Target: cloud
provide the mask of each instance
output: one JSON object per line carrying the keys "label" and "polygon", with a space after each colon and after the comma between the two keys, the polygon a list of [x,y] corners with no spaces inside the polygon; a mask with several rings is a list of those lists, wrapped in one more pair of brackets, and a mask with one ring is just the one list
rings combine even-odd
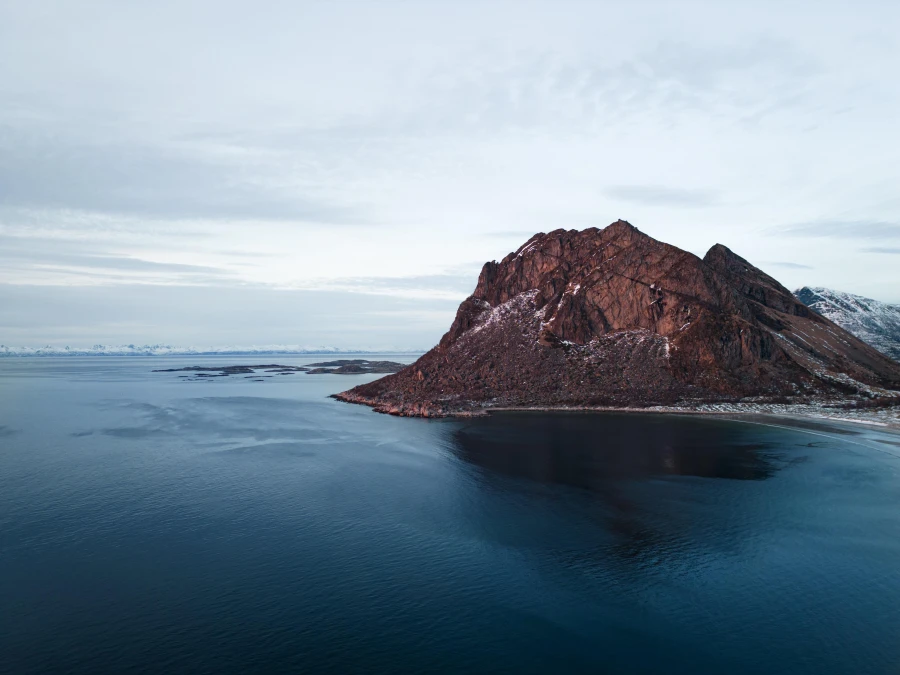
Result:
{"label": "cloud", "polygon": [[718,194],[714,191],[650,185],[620,185],[607,188],[603,191],[605,195],[615,200],[642,205],[699,208],[715,205],[719,200]]}
{"label": "cloud", "polygon": [[[441,139],[477,140],[482,134],[526,137],[538,130],[566,136],[595,134],[599,128],[630,128],[636,116],[669,119],[687,110],[739,116],[767,114],[780,105],[789,105],[819,69],[815,60],[784,41],[746,38],[718,46],[654,40],[630,52],[567,54],[543,46],[502,55],[484,47],[459,51],[455,58],[426,60],[413,71],[396,71],[378,58],[372,65],[382,77],[366,83],[364,68],[293,73],[284,63],[306,63],[304,41],[290,38],[290,50],[276,62],[249,54],[227,69],[209,54],[220,54],[225,33],[211,31],[195,42],[188,16],[174,30],[169,59],[190,55],[191,68],[166,69],[137,49],[102,52],[122,54],[123,61],[105,62],[99,82],[93,57],[104,43],[127,39],[111,30],[100,34],[87,16],[61,14],[45,28],[52,34],[70,34],[69,22],[80,24],[81,48],[69,54],[71,65],[40,70],[68,49],[39,51],[25,35],[11,40],[8,61],[36,68],[43,78],[28,79],[28,67],[14,80],[23,91],[0,92],[0,107],[19,111],[0,115],[0,193],[6,206],[39,209],[64,209],[176,219],[282,220],[326,225],[372,225],[381,219],[354,183],[370,184],[399,166],[426,164]],[[612,194],[622,201],[693,207],[715,203],[715,193],[650,186],[622,186]],[[155,17],[141,10],[110,9],[110,13],[138,32],[130,40],[148,40],[143,24],[156,25],[178,5],[164,2]],[[355,97],[341,94],[335,109],[323,113],[311,99],[337,97],[336,92],[361,92]],[[364,96],[366,85],[379,88],[378,95]],[[189,116],[176,105],[198,106]],[[261,85],[268,96],[252,97]],[[60,74],[73,72],[88,82]]]}
{"label": "cloud", "polygon": [[867,247],[862,249],[861,247],[860,252],[880,254],[900,254],[900,247]]}
{"label": "cloud", "polygon": [[808,265],[791,262],[784,262],[780,261],[778,262],[768,262],[765,264],[788,269],[814,269],[814,267]]}
{"label": "cloud", "polygon": [[30,240],[52,246],[63,244],[68,247],[79,247],[90,241],[112,245],[126,240],[133,245],[140,241],[157,246],[164,242],[183,250],[185,246],[205,240],[207,246],[216,235],[216,231],[211,226],[218,225],[221,230],[221,222],[206,220],[188,220],[152,219],[145,216],[116,214],[68,209],[36,209],[17,207],[0,204],[0,235],[14,237],[23,242]]}
{"label": "cloud", "polygon": [[0,252],[0,260],[5,264],[17,262],[22,262],[42,267],[73,268],[82,268],[88,270],[114,270],[126,272],[172,273],[193,275],[198,274],[220,276],[229,276],[226,271],[213,267],[187,264],[158,262],[131,257],[106,255],[54,254],[35,254],[28,256],[7,257]]}
{"label": "cloud", "polygon": [[490,231],[482,233],[482,236],[493,238],[508,239],[520,240],[524,242],[540,232],[532,230],[518,230],[516,231]]}
{"label": "cloud", "polygon": [[345,197],[338,200],[314,194],[318,190],[310,184],[310,176],[298,176],[286,157],[254,155],[246,152],[227,153],[214,143],[181,143],[165,140],[152,145],[127,137],[106,141],[93,139],[90,130],[83,130],[81,138],[62,133],[49,134],[31,129],[0,126],[0,189],[5,207],[69,210],[178,219],[198,218],[240,220],[283,220],[333,225],[357,225],[368,222],[360,208]]}
{"label": "cloud", "polygon": [[327,290],[354,293],[426,299],[431,298],[436,299],[461,300],[468,296],[474,291],[480,271],[480,267],[441,274],[408,276],[404,277],[349,277],[333,279],[321,279],[303,283],[306,290]]}
{"label": "cloud", "polygon": [[0,343],[8,346],[122,344],[169,344],[177,346],[296,344],[312,344],[350,348],[365,347],[431,347],[450,326],[459,300],[403,297],[320,290],[277,290],[247,286],[151,285],[36,286],[0,284]]}
{"label": "cloud", "polygon": [[465,129],[468,133],[553,128],[577,134],[604,126],[628,126],[636,116],[677,121],[684,113],[700,113],[707,118],[725,114],[744,124],[758,125],[762,120],[788,109],[809,105],[811,85],[824,70],[818,59],[788,42],[771,37],[756,39],[746,38],[726,44],[702,44],[665,39],[647,44],[643,49],[610,56],[578,59],[566,58],[561,51],[530,51],[511,57],[501,52],[463,56],[461,61],[432,70],[419,86],[424,93],[416,110],[396,120],[421,130]]}
{"label": "cloud", "polygon": [[771,234],[794,237],[824,238],[871,239],[887,239],[900,238],[900,223],[891,221],[873,220],[824,220],[812,221],[784,225],[768,228],[767,232]]}
{"label": "cloud", "polygon": [[64,283],[68,280],[77,279],[79,283],[112,283],[116,282],[147,283],[225,283],[235,280],[235,275],[228,270],[211,266],[155,261],[134,256],[111,253],[97,247],[97,243],[66,239],[53,239],[11,236],[0,234],[0,281],[23,283],[40,279],[42,283]]}
{"label": "cloud", "polygon": [[271,258],[275,255],[270,252],[238,251],[240,250],[220,250],[214,252],[222,255],[243,258]]}

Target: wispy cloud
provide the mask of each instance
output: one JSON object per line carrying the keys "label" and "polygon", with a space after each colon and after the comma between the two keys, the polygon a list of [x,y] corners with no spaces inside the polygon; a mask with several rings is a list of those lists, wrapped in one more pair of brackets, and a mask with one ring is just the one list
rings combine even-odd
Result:
{"label": "wispy cloud", "polygon": [[112,141],[96,141],[86,132],[83,138],[0,126],[0,185],[5,206],[36,209],[63,209],[164,218],[226,218],[232,220],[281,220],[332,225],[362,225],[367,219],[347,195],[340,199],[326,197],[310,183],[311,176],[300,176],[279,157],[248,157],[246,153],[224,154],[211,147],[165,141],[151,146],[136,139],[122,138]]}
{"label": "wispy cloud", "polygon": [[771,261],[764,264],[768,265],[788,269],[814,269],[814,267],[807,265],[798,263],[783,261],[771,262]]}
{"label": "wispy cloud", "polygon": [[80,283],[225,283],[236,280],[233,272],[213,266],[156,261],[132,255],[119,254],[105,250],[94,242],[65,239],[22,237],[0,234],[0,282],[13,283],[26,283],[38,281],[51,284],[64,282],[68,279],[78,279]]}
{"label": "wispy cloud", "polygon": [[552,52],[523,54],[511,59],[499,54],[480,54],[462,69],[456,64],[433,70],[421,85],[423,93],[419,109],[400,120],[416,128],[448,129],[463,127],[470,133],[508,129],[563,128],[576,133],[599,125],[627,125],[635,115],[659,117],[671,120],[691,111],[726,113],[740,123],[753,124],[782,111],[808,105],[811,85],[824,70],[817,59],[785,41],[771,38],[747,39],[727,45],[702,44],[665,40],[619,58],[574,61]]}
{"label": "wispy cloud", "polygon": [[823,237],[857,239],[889,239],[900,238],[900,223],[891,221],[875,220],[824,220],[812,221],[777,226],[768,229],[769,234],[796,237]]}
{"label": "wispy cloud", "polygon": [[113,270],[125,272],[175,273],[181,275],[193,275],[198,274],[220,276],[229,276],[226,271],[214,267],[188,264],[159,262],[130,257],[106,255],[96,255],[58,254],[35,254],[30,256],[8,257],[0,253],[0,260],[5,264],[17,262],[37,265],[43,267],[53,267],[65,269],[76,268],[91,270]]}
{"label": "wispy cloud", "polygon": [[120,344],[230,345],[295,344],[331,345],[341,347],[432,346],[453,320],[458,301],[330,291],[285,290],[276,292],[268,288],[236,286],[110,284],[86,286],[56,286],[12,285],[0,283],[0,343],[9,346]]}
{"label": "wispy cloud", "polygon": [[620,185],[607,188],[602,192],[607,196],[616,200],[636,204],[654,206],[700,208],[715,205],[720,200],[717,192],[711,190],[693,189],[652,185]]}
{"label": "wispy cloud", "polygon": [[858,250],[865,253],[886,254],[900,254],[900,247],[865,247]]}
{"label": "wispy cloud", "polygon": [[418,275],[403,277],[351,277],[313,280],[302,283],[302,288],[309,290],[326,290],[365,294],[394,296],[398,297],[460,300],[471,294],[477,283],[480,267],[468,266],[447,273],[428,275]]}
{"label": "wispy cloud", "polygon": [[482,233],[481,234],[486,237],[507,240],[512,240],[525,242],[539,232],[538,231],[528,230],[518,230],[516,231],[490,231]]}
{"label": "wispy cloud", "polygon": [[[321,225],[376,225],[379,214],[352,185],[357,179],[366,182],[395,167],[399,156],[408,164],[418,164],[436,139],[479,139],[483,134],[516,136],[542,130],[562,135],[595,133],[598,128],[627,128],[636,116],[669,119],[687,111],[726,112],[734,119],[769,114],[780,106],[794,105],[821,69],[815,59],[782,40],[746,39],[719,46],[653,40],[641,49],[599,60],[541,48],[501,55],[480,48],[447,62],[423,63],[413,79],[388,78],[383,96],[346,102],[338,113],[318,118],[307,112],[309,95],[328,85],[328,72],[303,83],[311,89],[280,87],[289,111],[273,112],[274,101],[255,110],[254,116],[219,116],[235,104],[230,91],[255,86],[274,65],[269,61],[249,64],[235,85],[220,90],[179,72],[167,72],[161,83],[140,73],[155,74],[158,63],[110,63],[105,87],[126,98],[99,106],[90,99],[91,115],[72,119],[59,114],[58,103],[35,94],[25,100],[0,94],[0,102],[22,113],[0,115],[0,188],[5,206],[147,216],[155,218],[274,219]],[[610,189],[613,197],[622,201],[698,207],[717,201],[711,191],[628,185]],[[174,115],[165,99],[170,87],[180,85],[187,91],[199,87],[200,112],[219,123],[196,124],[189,116]],[[89,97],[89,91],[67,80],[54,83],[78,100]],[[87,44],[73,59],[80,63],[95,47]],[[120,18],[136,22],[142,11],[122,12]],[[156,119],[150,130],[131,118]],[[59,31],[66,21],[60,16],[51,28]],[[27,36],[17,46],[28,54]]]}

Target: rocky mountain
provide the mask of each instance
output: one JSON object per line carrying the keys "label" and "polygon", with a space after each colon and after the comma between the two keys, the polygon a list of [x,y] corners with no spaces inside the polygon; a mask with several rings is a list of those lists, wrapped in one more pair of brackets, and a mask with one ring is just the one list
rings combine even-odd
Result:
{"label": "rocky mountain", "polygon": [[900,388],[900,365],[800,302],[784,286],[720,244],[712,247],[703,259],[646,235],[627,222],[620,220],[603,229],[563,230],[537,234],[511,255],[484,265],[473,294],[460,305],[455,320],[438,345],[405,370],[337,395],[340,400],[366,404],[391,414],[432,416],[494,408],[528,407],[668,405],[692,401],[793,400],[885,395]]}
{"label": "rocky mountain", "polygon": [[893,305],[856,295],[819,287],[803,287],[793,293],[799,300],[817,312],[895,360],[900,361],[900,305]]}

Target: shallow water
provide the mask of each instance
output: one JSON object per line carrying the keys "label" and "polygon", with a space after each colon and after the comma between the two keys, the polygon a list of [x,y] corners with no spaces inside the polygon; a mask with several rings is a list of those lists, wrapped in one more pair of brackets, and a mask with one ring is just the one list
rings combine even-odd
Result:
{"label": "shallow water", "polygon": [[376,376],[297,375],[256,382],[238,376],[191,383],[153,368],[268,362],[301,365],[324,357],[0,359],[0,671],[247,673],[265,671],[326,672],[897,673],[900,655],[900,445],[879,430],[834,425],[795,429],[683,416],[510,413],[466,421],[392,418],[326,396]]}

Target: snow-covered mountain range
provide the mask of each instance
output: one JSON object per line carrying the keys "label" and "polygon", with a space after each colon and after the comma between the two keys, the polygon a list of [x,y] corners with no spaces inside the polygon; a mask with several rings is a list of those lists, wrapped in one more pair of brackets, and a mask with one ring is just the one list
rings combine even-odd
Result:
{"label": "snow-covered mountain range", "polygon": [[331,347],[315,347],[290,345],[238,346],[183,347],[160,344],[148,345],[120,345],[114,346],[98,344],[88,348],[47,346],[41,347],[14,347],[0,344],[0,357],[29,356],[167,356],[190,355],[261,355],[290,354],[299,355],[380,353],[403,354],[418,354],[425,350],[397,348],[365,349],[346,349]]}
{"label": "snow-covered mountain range", "polygon": [[797,299],[878,350],[896,360],[900,361],[900,305],[894,305],[852,294],[819,287],[804,287],[793,292]]}

